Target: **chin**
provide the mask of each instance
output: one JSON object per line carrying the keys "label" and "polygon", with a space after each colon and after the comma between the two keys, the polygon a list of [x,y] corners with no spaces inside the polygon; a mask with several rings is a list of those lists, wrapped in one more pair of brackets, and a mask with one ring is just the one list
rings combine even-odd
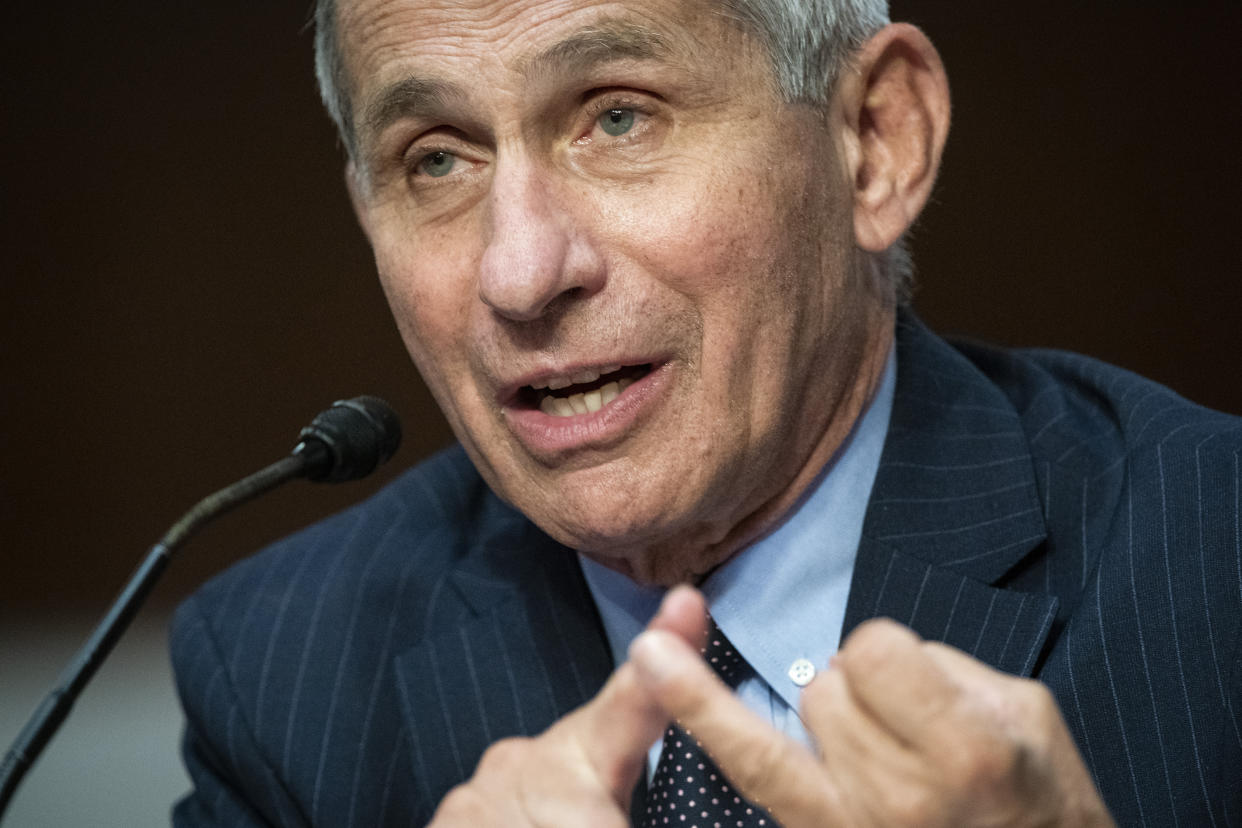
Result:
{"label": "chin", "polygon": [[646,547],[656,541],[660,532],[653,530],[653,522],[637,516],[633,511],[611,515],[601,514],[597,511],[587,515],[574,514],[566,509],[549,514],[547,520],[535,519],[537,524],[560,542],[579,550],[614,555],[621,551]]}
{"label": "chin", "polygon": [[707,525],[696,523],[692,527],[668,525],[666,514],[651,515],[637,508],[621,508],[606,521],[599,512],[592,513],[590,520],[576,519],[562,512],[545,521],[536,521],[546,532],[560,542],[617,571],[640,583],[670,587],[679,583],[697,583],[730,554],[724,544],[716,543]]}

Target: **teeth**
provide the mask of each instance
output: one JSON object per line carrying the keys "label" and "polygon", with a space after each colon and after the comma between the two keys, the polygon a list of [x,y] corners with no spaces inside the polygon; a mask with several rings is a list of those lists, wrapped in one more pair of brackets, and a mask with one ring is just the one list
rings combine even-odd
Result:
{"label": "teeth", "polygon": [[541,383],[531,384],[533,388],[537,390],[547,389],[552,390],[559,390],[573,384],[582,384],[594,382],[603,375],[621,371],[622,365],[606,365],[597,369],[587,368],[571,375],[553,378]]}
{"label": "teeth", "polygon": [[583,384],[593,382],[597,380],[600,376],[600,372],[587,368],[571,376],[574,384]]}
{"label": "teeth", "polygon": [[540,403],[540,409],[546,414],[553,416],[566,417],[597,412],[615,400],[634,381],[630,380],[621,380],[610,382],[598,389],[580,394],[574,394],[567,397],[557,397],[550,394],[545,395]]}

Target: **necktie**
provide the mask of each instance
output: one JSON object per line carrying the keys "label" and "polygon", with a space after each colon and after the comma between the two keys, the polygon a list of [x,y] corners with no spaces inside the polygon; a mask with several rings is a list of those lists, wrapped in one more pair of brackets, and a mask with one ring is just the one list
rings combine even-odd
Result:
{"label": "necktie", "polygon": [[[645,813],[640,825],[650,828],[752,828],[777,826],[776,822],[762,809],[743,798],[711,760],[693,736],[674,723],[666,730],[658,764],[648,789]],[[703,657],[722,680],[732,688],[753,671],[712,621]]]}

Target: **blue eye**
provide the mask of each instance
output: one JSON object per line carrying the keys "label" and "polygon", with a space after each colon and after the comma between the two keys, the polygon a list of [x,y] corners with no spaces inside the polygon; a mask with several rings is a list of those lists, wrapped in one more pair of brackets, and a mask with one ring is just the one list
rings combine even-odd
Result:
{"label": "blue eye", "polygon": [[620,136],[631,130],[634,124],[634,111],[630,109],[618,109],[609,109],[598,117],[597,122],[603,131],[612,136]]}
{"label": "blue eye", "polygon": [[418,169],[429,176],[434,177],[444,177],[455,167],[456,157],[450,153],[442,151],[435,151],[424,157],[418,164]]}

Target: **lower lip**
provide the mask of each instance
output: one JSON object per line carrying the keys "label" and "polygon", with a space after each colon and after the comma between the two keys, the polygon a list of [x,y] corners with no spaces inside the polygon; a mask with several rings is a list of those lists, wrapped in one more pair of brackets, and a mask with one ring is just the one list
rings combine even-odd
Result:
{"label": "lower lip", "polygon": [[627,387],[618,397],[598,411],[566,417],[550,415],[539,409],[505,408],[504,413],[509,428],[534,456],[550,460],[567,453],[585,449],[605,449],[623,440],[640,419],[650,415],[659,402],[669,381],[669,362],[656,366],[647,374]]}

